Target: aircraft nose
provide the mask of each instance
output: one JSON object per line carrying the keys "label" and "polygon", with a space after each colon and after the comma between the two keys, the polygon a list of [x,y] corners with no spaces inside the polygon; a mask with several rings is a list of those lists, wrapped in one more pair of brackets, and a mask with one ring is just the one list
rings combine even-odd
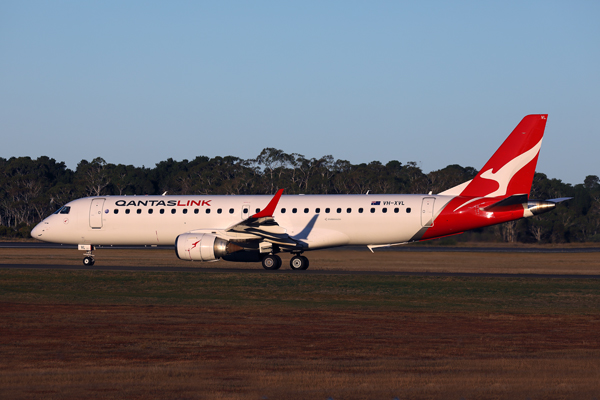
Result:
{"label": "aircraft nose", "polygon": [[40,223],[33,228],[31,232],[31,237],[36,238],[36,239],[42,236],[43,230],[42,223]]}

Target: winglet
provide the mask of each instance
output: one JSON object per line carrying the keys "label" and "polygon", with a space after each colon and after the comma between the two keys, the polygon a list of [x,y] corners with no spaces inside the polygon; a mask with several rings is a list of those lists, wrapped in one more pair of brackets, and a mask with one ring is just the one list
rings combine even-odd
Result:
{"label": "winglet", "polygon": [[266,207],[261,211],[251,216],[251,218],[253,218],[272,217],[274,213],[276,207],[284,190],[285,189],[280,189],[274,196]]}

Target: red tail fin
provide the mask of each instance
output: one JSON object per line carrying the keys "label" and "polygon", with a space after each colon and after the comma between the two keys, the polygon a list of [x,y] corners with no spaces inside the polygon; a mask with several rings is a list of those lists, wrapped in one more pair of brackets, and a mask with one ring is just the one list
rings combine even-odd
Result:
{"label": "red tail fin", "polygon": [[509,196],[517,194],[525,194],[529,195],[541,145],[547,119],[547,114],[541,115],[528,115],[523,119],[475,177],[460,194],[464,196],[483,197],[492,197]]}

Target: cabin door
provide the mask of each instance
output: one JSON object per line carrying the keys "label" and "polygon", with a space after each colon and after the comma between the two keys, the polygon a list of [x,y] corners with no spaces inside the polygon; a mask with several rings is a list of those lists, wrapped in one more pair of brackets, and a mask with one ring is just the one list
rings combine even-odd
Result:
{"label": "cabin door", "polygon": [[433,214],[434,204],[435,198],[431,197],[424,197],[422,203],[421,218],[421,222],[423,227],[433,227]]}
{"label": "cabin door", "polygon": [[103,225],[102,220],[102,216],[103,206],[106,199],[93,199],[91,204],[90,211],[90,218],[89,222],[91,228],[96,229],[101,229]]}

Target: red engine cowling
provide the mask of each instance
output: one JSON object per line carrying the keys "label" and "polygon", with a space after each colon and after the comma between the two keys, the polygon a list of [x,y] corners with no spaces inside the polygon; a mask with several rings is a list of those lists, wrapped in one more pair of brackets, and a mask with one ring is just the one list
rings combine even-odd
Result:
{"label": "red engine cowling", "polygon": [[228,241],[209,234],[201,233],[197,234],[193,233],[186,233],[178,236],[175,242],[175,249],[177,257],[182,260],[209,261],[218,259],[233,252],[244,249],[243,248]]}

